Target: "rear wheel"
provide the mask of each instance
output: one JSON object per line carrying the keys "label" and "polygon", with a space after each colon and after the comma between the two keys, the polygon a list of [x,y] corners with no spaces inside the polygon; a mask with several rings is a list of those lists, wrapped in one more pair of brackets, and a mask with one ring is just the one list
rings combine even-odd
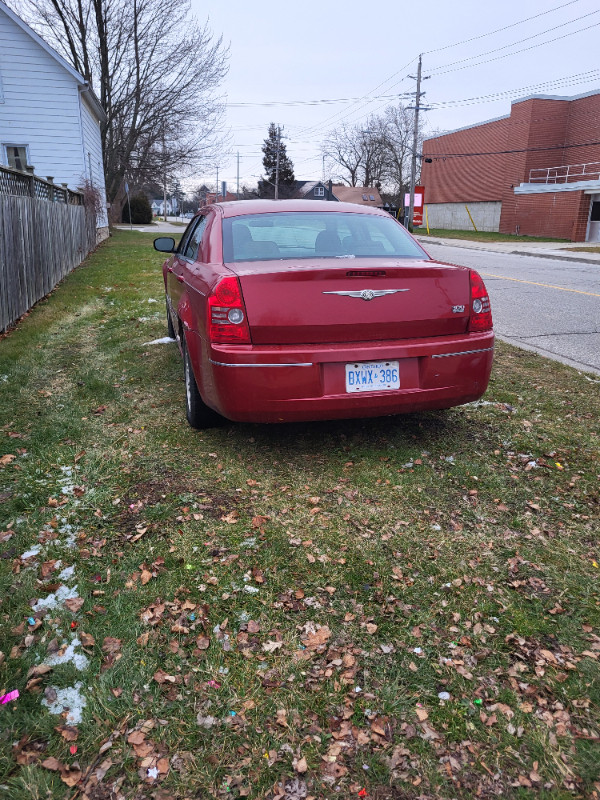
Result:
{"label": "rear wheel", "polygon": [[189,423],[194,429],[202,429],[216,426],[222,422],[222,417],[210,408],[204,403],[198,390],[189,355],[184,339],[182,339],[186,398],[186,416]]}

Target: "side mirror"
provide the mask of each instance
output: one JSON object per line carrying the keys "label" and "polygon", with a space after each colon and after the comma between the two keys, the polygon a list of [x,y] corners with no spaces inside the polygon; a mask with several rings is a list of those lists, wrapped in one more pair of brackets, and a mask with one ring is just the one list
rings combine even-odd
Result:
{"label": "side mirror", "polygon": [[175,240],[170,237],[159,237],[154,240],[154,247],[156,251],[167,253],[171,253],[175,251]]}

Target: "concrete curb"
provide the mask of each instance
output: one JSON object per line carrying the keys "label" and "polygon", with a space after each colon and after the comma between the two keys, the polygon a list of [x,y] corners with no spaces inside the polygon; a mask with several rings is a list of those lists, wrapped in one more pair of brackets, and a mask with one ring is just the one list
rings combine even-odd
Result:
{"label": "concrete curb", "polygon": [[510,251],[510,254],[515,255],[520,255],[559,260],[596,265],[600,265],[600,253],[597,258],[585,257],[579,257],[572,255],[563,255],[559,253],[538,253],[523,251]]}
{"label": "concrete curb", "polygon": [[510,250],[502,246],[494,247],[490,242],[490,247],[483,243],[474,243],[465,244],[465,240],[425,240],[417,237],[419,242],[426,248],[428,244],[482,252],[490,252],[511,255],[516,255],[561,260],[572,262],[583,263],[600,266],[600,254],[597,256],[583,252],[581,256],[577,256],[573,250],[570,250],[568,255],[562,253],[558,250],[554,251],[545,251],[541,246],[539,249],[535,248],[519,250]]}

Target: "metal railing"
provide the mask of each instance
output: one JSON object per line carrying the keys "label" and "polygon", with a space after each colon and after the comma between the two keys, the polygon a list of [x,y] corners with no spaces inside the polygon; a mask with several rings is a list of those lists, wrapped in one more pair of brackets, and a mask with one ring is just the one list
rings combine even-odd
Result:
{"label": "metal railing", "polygon": [[547,184],[564,183],[581,180],[585,180],[600,179],[600,162],[591,162],[586,164],[568,165],[530,170],[529,179],[529,183],[543,183]]}

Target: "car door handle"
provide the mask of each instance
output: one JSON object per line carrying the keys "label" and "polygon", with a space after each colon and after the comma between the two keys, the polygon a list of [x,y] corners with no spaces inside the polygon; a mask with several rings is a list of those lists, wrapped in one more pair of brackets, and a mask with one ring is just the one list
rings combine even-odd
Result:
{"label": "car door handle", "polygon": [[167,266],[167,271],[171,273],[175,272],[174,271],[173,268],[169,266],[168,268]]}
{"label": "car door handle", "polygon": [[184,277],[179,275],[176,275],[176,279],[179,280],[177,281],[183,283],[184,281]]}

